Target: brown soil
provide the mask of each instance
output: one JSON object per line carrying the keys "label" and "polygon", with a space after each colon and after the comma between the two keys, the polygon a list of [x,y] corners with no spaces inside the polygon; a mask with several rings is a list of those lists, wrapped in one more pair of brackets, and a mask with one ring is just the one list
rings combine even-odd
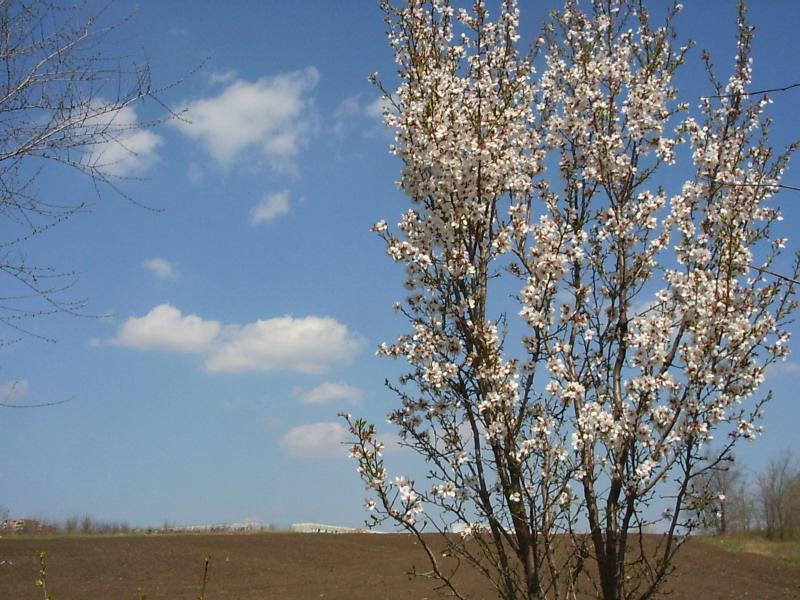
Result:
{"label": "brown soil", "polygon": [[[0,600],[39,600],[45,596],[35,582],[40,578],[37,551],[46,552],[46,592],[56,600],[139,600],[144,595],[149,600],[195,600],[200,595],[206,557],[210,557],[209,580],[205,589],[205,600],[384,600],[389,599],[418,600],[437,597],[434,582],[420,577],[410,580],[408,574],[413,564],[424,570],[427,561],[419,545],[408,535],[262,533],[233,535],[162,535],[119,537],[52,538],[0,538]],[[800,599],[800,567],[762,556],[726,550],[694,539],[686,544],[679,553],[677,574],[667,584],[669,600]],[[472,598],[496,598],[478,574],[467,573],[461,580]]]}

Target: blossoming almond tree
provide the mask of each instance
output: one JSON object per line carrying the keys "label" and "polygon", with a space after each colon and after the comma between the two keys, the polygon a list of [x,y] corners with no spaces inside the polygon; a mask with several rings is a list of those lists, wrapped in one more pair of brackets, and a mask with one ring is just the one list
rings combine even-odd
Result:
{"label": "blossoming almond tree", "polygon": [[[391,257],[406,266],[408,298],[398,306],[412,328],[378,353],[407,360],[411,369],[393,388],[402,403],[388,418],[400,428],[402,441],[427,460],[427,481],[388,475],[374,425],[346,416],[355,437],[352,451],[368,489],[375,523],[393,520],[420,537],[435,575],[447,590],[461,598],[456,577],[421,532],[462,530],[442,538],[449,555],[484,572],[502,598],[572,598],[581,591],[609,600],[653,597],[685,535],[696,527],[707,499],[696,483],[728,456],[735,441],[757,437],[762,399],[755,398],[767,365],[787,355],[786,323],[796,303],[791,299],[797,268],[781,276],[773,264],[785,243],[770,232],[780,213],[771,203],[790,152],[774,156],[767,143],[766,97],[749,96],[751,30],[740,5],[738,51],[729,81],[717,81],[706,58],[715,95],[702,99],[697,114],[678,101],[673,79],[689,48],[676,46],[673,21],[681,5],[668,9],[662,26],[654,26],[641,0],[569,0],[528,51],[518,35],[519,13],[514,0],[503,0],[495,19],[481,0],[468,9],[455,9],[448,0],[407,0],[399,6],[383,2],[402,83],[388,98],[387,123],[397,131],[393,152],[403,160],[400,186],[412,202],[395,231],[382,222],[376,225]],[[652,525],[667,533],[651,540],[642,534]]]}

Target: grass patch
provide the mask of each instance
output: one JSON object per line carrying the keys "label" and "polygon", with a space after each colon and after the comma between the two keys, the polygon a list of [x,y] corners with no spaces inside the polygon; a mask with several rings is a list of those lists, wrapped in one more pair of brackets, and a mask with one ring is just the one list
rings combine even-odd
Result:
{"label": "grass patch", "polygon": [[725,548],[743,552],[748,552],[779,559],[794,565],[800,565],[800,540],[769,540],[762,534],[727,534],[720,536],[704,537],[698,538],[704,542],[717,545]]}

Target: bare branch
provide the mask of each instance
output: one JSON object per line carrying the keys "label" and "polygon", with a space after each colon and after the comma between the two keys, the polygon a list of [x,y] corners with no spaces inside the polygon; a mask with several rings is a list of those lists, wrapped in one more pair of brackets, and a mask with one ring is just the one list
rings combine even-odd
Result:
{"label": "bare branch", "polygon": [[[117,34],[131,16],[119,22],[102,25],[111,1],[94,14],[85,13],[86,3],[66,7],[50,0],[20,0],[0,3],[0,215],[8,224],[0,241],[0,271],[7,276],[0,301],[0,322],[21,332],[30,333],[21,323],[30,317],[58,313],[83,314],[85,302],[66,299],[63,293],[75,285],[77,272],[58,272],[30,264],[25,252],[25,243],[84,211],[103,193],[108,191],[136,203],[119,185],[120,181],[140,178],[132,158],[142,158],[132,136],[181,115],[174,113],[158,96],[179,82],[154,87],[149,61],[113,54]],[[82,174],[90,184],[85,198],[43,196],[37,188],[37,181],[43,173]],[[164,111],[162,116],[142,121],[135,112],[149,99]]]}

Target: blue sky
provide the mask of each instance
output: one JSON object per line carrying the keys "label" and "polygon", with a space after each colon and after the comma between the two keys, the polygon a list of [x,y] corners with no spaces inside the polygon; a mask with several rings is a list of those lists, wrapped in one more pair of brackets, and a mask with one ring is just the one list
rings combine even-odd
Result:
{"label": "blue sky", "polygon": [[[386,151],[393,137],[381,124],[378,92],[366,79],[375,70],[392,87],[394,67],[377,2],[304,0],[143,1],[113,50],[151,57],[156,83],[174,81],[210,56],[200,71],[161,97],[171,108],[188,107],[186,118],[148,130],[128,143],[140,151],[136,160],[116,164],[119,174],[145,178],[120,184],[144,209],[110,193],[97,200],[84,179],[45,172],[38,183],[43,196],[94,200],[95,207],[36,239],[26,248],[32,262],[82,274],[69,295],[87,299],[90,318],[59,315],[34,320],[28,326],[56,343],[30,337],[0,348],[0,388],[10,404],[64,403],[40,408],[0,410],[0,504],[14,516],[60,519],[77,514],[139,526],[259,520],[285,527],[301,520],[359,526],[365,517],[361,484],[341,442],[345,433],[336,413],[346,411],[381,423],[396,400],[382,383],[399,375],[402,365],[373,356],[377,345],[405,331],[391,304],[403,298],[402,271],[390,261],[370,226],[381,218],[396,223],[405,201],[394,185],[401,165]],[[755,87],[779,87],[800,81],[800,5],[792,0],[756,0],[749,14],[756,25]],[[800,414],[793,391],[800,364],[794,357],[769,374],[775,398],[767,408],[764,437],[739,451],[745,463],[756,469],[783,448],[800,446],[795,436]],[[700,48],[711,48],[722,71],[734,55],[735,2],[686,0],[680,33],[699,42],[689,59],[699,65]],[[773,95],[777,147],[800,135],[796,117],[800,89]],[[709,91],[696,69],[683,78],[684,98],[692,100]],[[798,191],[781,195],[790,233],[798,217]],[[523,14],[531,37],[547,9],[558,5],[550,0]],[[159,106],[149,102],[127,117],[141,121],[163,116]],[[119,0],[106,18],[113,21],[134,10],[134,2]],[[411,459],[401,453],[386,457],[404,466]],[[800,186],[796,169],[784,182]]]}

